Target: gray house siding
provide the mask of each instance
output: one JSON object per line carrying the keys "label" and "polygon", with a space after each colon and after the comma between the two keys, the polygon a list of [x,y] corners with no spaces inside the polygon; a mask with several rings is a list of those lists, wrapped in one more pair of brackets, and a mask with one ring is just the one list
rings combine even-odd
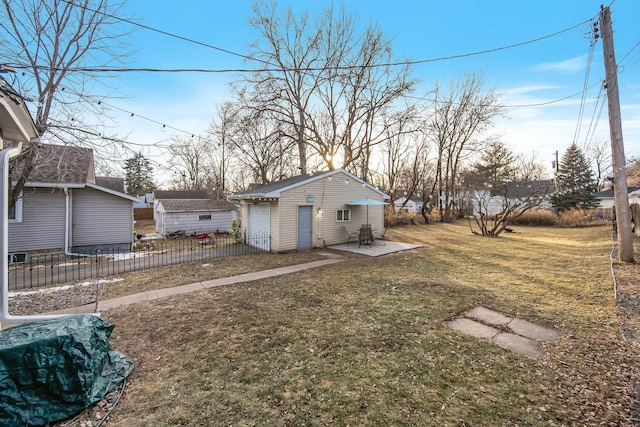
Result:
{"label": "gray house siding", "polygon": [[[235,211],[204,211],[200,212],[164,212],[164,234],[173,233],[179,231],[184,231],[187,235],[204,233],[225,232],[230,232],[232,220],[236,218],[237,216]],[[211,219],[200,219],[200,216],[211,215]]]}
{"label": "gray house siding", "polygon": [[129,200],[91,189],[77,189],[72,192],[72,213],[73,217],[72,240],[72,251],[82,250],[92,252],[96,249],[114,249],[125,250],[130,249],[133,237],[133,204]]}
{"label": "gray house siding", "polygon": [[60,249],[64,248],[65,238],[65,193],[59,190],[43,189],[36,190],[26,187],[23,193],[22,222],[9,222],[9,231],[8,235],[9,243],[8,252],[12,253],[39,250]]}

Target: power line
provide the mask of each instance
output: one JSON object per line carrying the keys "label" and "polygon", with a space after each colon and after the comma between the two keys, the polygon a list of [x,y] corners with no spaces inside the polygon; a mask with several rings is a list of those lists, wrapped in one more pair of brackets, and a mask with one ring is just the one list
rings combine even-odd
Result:
{"label": "power line", "polygon": [[[441,57],[363,65],[310,67],[295,68],[279,67],[271,62],[236,52],[190,38],[142,24],[100,11],[95,10],[83,5],[77,5],[71,0],[62,0],[67,3],[90,11],[94,13],[99,13],[114,19],[177,39],[212,49],[248,60],[261,63],[274,68],[254,69],[246,68],[226,69],[183,68],[167,69],[142,67],[144,68],[83,67],[71,68],[67,71],[90,72],[116,72],[120,73],[133,72],[181,73],[186,72],[209,73],[228,73],[232,72],[241,73],[268,72],[304,72],[333,70],[340,71],[355,69],[366,69],[414,65],[451,60],[487,54],[523,46],[551,38],[572,30],[592,21],[593,17],[556,32],[526,41],[489,49]],[[17,65],[18,69],[25,67]],[[48,69],[50,67],[42,67]]]}

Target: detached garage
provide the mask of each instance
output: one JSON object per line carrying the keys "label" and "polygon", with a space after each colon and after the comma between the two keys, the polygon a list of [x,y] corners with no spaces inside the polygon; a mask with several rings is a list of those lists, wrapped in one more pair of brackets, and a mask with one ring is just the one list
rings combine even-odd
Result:
{"label": "detached garage", "polygon": [[156,231],[163,236],[174,233],[183,232],[187,235],[210,233],[230,232],[232,223],[237,217],[235,205],[223,200],[199,199],[160,199],[155,201],[154,214],[156,227]]}
{"label": "detached garage", "polygon": [[[247,243],[273,252],[302,251],[348,242],[350,234],[356,232],[364,225],[368,226],[375,232],[382,234],[384,227],[384,200],[390,198],[374,186],[342,169],[297,176],[260,186],[230,196],[229,200],[235,200],[241,202],[241,230]],[[372,203],[361,203],[364,199]]]}

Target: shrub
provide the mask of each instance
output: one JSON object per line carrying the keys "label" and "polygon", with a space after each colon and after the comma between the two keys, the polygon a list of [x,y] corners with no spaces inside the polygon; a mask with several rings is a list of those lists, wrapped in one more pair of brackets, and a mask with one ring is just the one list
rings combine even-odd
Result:
{"label": "shrub", "polygon": [[520,216],[511,220],[509,225],[525,225],[548,226],[554,226],[558,225],[559,220],[557,215],[551,211],[543,209],[534,209],[526,212]]}
{"label": "shrub", "polygon": [[415,225],[416,224],[424,224],[424,219],[420,213],[406,212],[400,212],[396,213],[393,209],[385,209],[385,222],[386,226],[408,225],[409,224]]}
{"label": "shrub", "polygon": [[572,209],[562,211],[559,215],[559,226],[564,227],[581,227],[603,225],[607,223],[606,218],[600,218],[595,210],[591,209],[574,208]]}

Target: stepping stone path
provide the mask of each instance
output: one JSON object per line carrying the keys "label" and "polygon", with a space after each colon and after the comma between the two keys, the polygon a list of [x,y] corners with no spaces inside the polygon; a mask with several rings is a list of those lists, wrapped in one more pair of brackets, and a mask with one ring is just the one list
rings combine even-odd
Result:
{"label": "stepping stone path", "polygon": [[544,358],[546,353],[538,341],[553,342],[561,336],[561,332],[556,329],[546,327],[520,319],[509,317],[501,313],[482,307],[477,307],[461,315],[463,316],[445,323],[456,330],[478,338],[487,339],[499,346],[508,350],[533,358]]}

